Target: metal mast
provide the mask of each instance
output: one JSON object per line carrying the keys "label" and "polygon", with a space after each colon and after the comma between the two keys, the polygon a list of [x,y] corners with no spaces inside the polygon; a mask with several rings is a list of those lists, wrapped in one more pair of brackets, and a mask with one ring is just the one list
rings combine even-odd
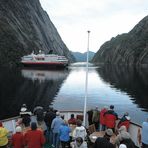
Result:
{"label": "metal mast", "polygon": [[89,41],[90,31],[87,31],[88,35],[87,49],[87,58],[86,69],[86,73],[85,86],[85,93],[84,106],[84,111],[83,116],[84,114],[83,123],[85,127],[86,125],[86,109],[87,103],[87,99],[88,91],[87,93],[88,83],[88,69],[89,55]]}

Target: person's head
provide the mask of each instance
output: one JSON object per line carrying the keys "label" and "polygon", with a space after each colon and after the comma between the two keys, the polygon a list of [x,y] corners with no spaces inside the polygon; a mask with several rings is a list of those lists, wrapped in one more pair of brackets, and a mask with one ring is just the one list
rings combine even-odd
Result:
{"label": "person's head", "polygon": [[128,116],[129,114],[130,113],[126,112],[125,111],[124,116]]}
{"label": "person's head", "polygon": [[17,125],[16,130],[17,133],[22,132],[22,129],[19,125],[18,127]]}
{"label": "person's head", "polygon": [[1,121],[0,122],[0,127],[3,127],[3,125]]}
{"label": "person's head", "polygon": [[31,125],[31,130],[36,130],[37,129],[37,125],[36,122],[32,122]]}
{"label": "person's head", "polygon": [[126,148],[128,147],[124,144],[120,144],[119,148]]}
{"label": "person's head", "polygon": [[51,107],[49,107],[48,110],[49,111],[53,112],[53,108]]}
{"label": "person's head", "polygon": [[64,115],[63,115],[61,117],[64,121]]}
{"label": "person's head", "polygon": [[83,139],[81,137],[77,137],[76,139],[76,143],[78,147],[81,146],[82,142],[83,144]]}
{"label": "person's head", "polygon": [[110,105],[110,109],[113,110],[114,109],[114,105]]}
{"label": "person's head", "polygon": [[105,136],[110,138],[113,134],[113,133],[112,129],[106,129],[105,134]]}
{"label": "person's head", "polygon": [[107,106],[105,106],[102,108],[108,110],[109,107]]}
{"label": "person's head", "polygon": [[68,126],[68,121],[66,120],[65,119],[63,124],[67,126]]}
{"label": "person's head", "polygon": [[82,124],[82,121],[78,119],[77,121],[77,125],[79,128]]}
{"label": "person's head", "polygon": [[23,104],[22,107],[27,107],[27,105],[25,104]]}
{"label": "person's head", "polygon": [[60,116],[60,112],[57,111],[56,114],[56,116]]}
{"label": "person's head", "polygon": [[119,132],[126,131],[127,131],[126,126],[122,125],[124,126],[121,126],[118,130]]}
{"label": "person's head", "polygon": [[74,114],[71,114],[71,118],[74,118]]}

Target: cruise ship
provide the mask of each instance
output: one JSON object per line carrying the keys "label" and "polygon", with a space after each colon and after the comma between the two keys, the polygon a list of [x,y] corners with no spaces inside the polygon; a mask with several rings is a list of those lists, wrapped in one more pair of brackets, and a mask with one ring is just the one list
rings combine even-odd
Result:
{"label": "cruise ship", "polygon": [[43,68],[41,67],[52,68],[64,68],[68,66],[68,59],[64,56],[60,56],[56,54],[45,54],[41,53],[41,52],[40,50],[39,54],[34,54],[34,53],[33,51],[30,55],[26,55],[21,58],[21,63],[22,63],[24,67],[38,67]]}

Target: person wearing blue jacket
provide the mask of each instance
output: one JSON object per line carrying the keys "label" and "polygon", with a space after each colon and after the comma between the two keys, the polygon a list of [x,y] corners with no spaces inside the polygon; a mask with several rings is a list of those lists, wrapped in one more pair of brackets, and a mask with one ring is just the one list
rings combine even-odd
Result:
{"label": "person wearing blue jacket", "polygon": [[60,127],[59,132],[61,144],[62,148],[66,148],[67,146],[70,147],[70,138],[69,134],[71,131],[71,129],[68,125],[68,123],[65,119],[64,122]]}
{"label": "person wearing blue jacket", "polygon": [[56,112],[56,118],[53,119],[51,126],[51,128],[53,136],[53,147],[58,148],[59,148],[60,140],[59,135],[59,131],[60,127],[64,122],[62,118],[60,117],[60,113],[58,112]]}

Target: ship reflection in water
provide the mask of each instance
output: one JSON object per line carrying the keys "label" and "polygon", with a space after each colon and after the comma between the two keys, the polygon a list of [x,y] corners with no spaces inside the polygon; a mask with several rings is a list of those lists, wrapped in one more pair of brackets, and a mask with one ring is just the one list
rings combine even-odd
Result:
{"label": "ship reflection in water", "polygon": [[34,70],[28,69],[30,70],[26,69],[22,69],[24,70],[21,70],[22,75],[24,78],[31,79],[33,81],[37,80],[41,82],[43,82],[47,80],[53,80],[66,79],[64,78],[68,75],[68,71],[66,70],[59,70],[61,71],[56,70],[52,71],[46,70]]}
{"label": "ship reflection in water", "polygon": [[[20,108],[23,103],[26,103],[28,107],[32,110],[37,105],[43,106],[44,108],[48,108],[48,106],[52,106],[56,109],[63,110],[83,110],[84,105],[85,91],[86,69],[85,64],[83,63],[81,64],[75,64],[67,70],[32,70],[22,69],[24,70],[4,69],[0,68],[1,71],[0,76],[0,119],[11,117],[18,115]],[[88,90],[87,109],[91,109],[97,106],[101,108],[105,105],[109,105],[113,104],[117,113],[121,116],[126,111],[130,113],[132,120],[138,123],[142,123],[148,115],[148,98],[147,100],[148,92],[148,73],[147,69],[141,69],[129,68],[121,66],[120,67],[112,66],[105,66],[95,67],[90,63],[88,74]]]}
{"label": "ship reflection in water", "polygon": [[8,69],[1,69],[0,78],[0,91],[1,89],[0,98],[0,119],[4,119],[6,118],[15,116],[19,114],[19,112],[20,108],[23,103],[26,103],[29,109],[33,110],[34,107],[38,105],[42,106],[46,109],[52,104],[54,97],[58,92],[64,80],[65,80],[69,73],[67,70],[63,70],[59,71],[55,70],[54,71],[46,70],[34,70],[28,69],[30,70],[24,69],[20,70]]}

